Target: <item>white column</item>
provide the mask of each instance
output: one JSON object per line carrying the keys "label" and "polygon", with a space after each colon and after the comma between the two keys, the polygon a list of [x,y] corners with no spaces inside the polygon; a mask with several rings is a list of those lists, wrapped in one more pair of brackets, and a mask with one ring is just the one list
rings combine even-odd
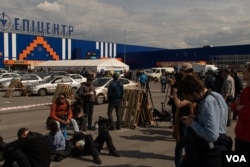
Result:
{"label": "white column", "polygon": [[12,60],[16,60],[17,55],[16,50],[16,34],[14,33],[12,33]]}
{"label": "white column", "polygon": [[65,56],[66,52],[66,48],[65,45],[66,41],[65,38],[62,38],[62,60],[65,60],[66,54]]}
{"label": "white column", "polygon": [[68,60],[71,60],[71,45],[72,47],[71,43],[71,39],[68,39]]}
{"label": "white column", "polygon": [[108,43],[105,43],[105,56],[107,59],[108,55]]}
{"label": "white column", "polygon": [[96,42],[96,50],[99,50],[99,42]]}
{"label": "white column", "polygon": [[113,55],[114,59],[117,55],[116,56],[116,51],[117,47],[116,49],[117,46],[115,42],[113,45],[113,53],[114,57]]}
{"label": "white column", "polygon": [[9,40],[8,37],[8,33],[4,33],[4,60],[9,60],[9,42],[8,44]]}
{"label": "white column", "polygon": [[113,44],[111,43],[109,43],[109,55],[112,59],[113,57],[113,51],[112,53],[113,48]]}
{"label": "white column", "polygon": [[103,51],[103,42],[101,42],[100,45],[101,49],[100,54],[101,58],[104,56]]}

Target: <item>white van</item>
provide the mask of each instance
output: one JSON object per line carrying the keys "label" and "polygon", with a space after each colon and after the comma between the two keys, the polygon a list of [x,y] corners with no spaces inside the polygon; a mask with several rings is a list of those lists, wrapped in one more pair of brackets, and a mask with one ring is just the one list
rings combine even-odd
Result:
{"label": "white van", "polygon": [[151,68],[151,69],[153,72],[150,77],[156,81],[158,82],[160,80],[160,76],[161,76],[163,72],[172,74],[173,72],[174,74],[174,68],[172,67],[153,67],[155,68]]}

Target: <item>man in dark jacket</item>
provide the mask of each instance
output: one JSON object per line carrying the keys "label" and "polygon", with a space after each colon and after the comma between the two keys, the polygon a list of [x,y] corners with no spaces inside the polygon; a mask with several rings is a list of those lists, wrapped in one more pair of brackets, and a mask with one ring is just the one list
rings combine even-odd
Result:
{"label": "man in dark jacket", "polygon": [[3,167],[12,167],[14,162],[16,161],[21,167],[49,167],[50,165],[50,151],[49,146],[45,138],[42,134],[36,132],[32,132],[28,129],[26,128],[22,128],[18,130],[18,139],[8,144],[4,147],[4,153],[5,161],[3,165]]}
{"label": "man in dark jacket", "polygon": [[72,156],[77,157],[83,155],[92,155],[93,157],[93,162],[97,164],[101,164],[102,162],[100,158],[99,159],[99,154],[101,151],[105,142],[108,147],[109,151],[109,155],[117,157],[120,157],[120,155],[117,151],[113,143],[112,138],[107,128],[100,128],[99,131],[98,135],[95,140],[91,134],[86,134],[82,132],[75,132],[71,140],[74,146],[72,149],[71,154],[72,152]]}
{"label": "man in dark jacket", "polygon": [[114,73],[113,76],[113,80],[110,84],[108,90],[108,110],[107,114],[110,122],[110,130],[114,130],[114,125],[112,113],[114,108],[115,109],[117,118],[116,127],[117,130],[120,130],[121,119],[120,112],[120,108],[121,102],[123,95],[124,91],[123,88],[123,84],[118,80],[119,76],[117,73]]}
{"label": "man in dark jacket", "polygon": [[[88,123],[88,130],[94,130],[94,127],[92,127],[93,112],[94,108],[95,98],[95,90],[94,86],[92,82],[94,79],[95,78],[91,75],[90,74],[87,78],[87,82],[86,83],[82,83],[81,86],[77,92],[77,95],[81,98],[83,106],[84,115],[87,117]],[[86,126],[81,129],[82,131],[86,131]]]}

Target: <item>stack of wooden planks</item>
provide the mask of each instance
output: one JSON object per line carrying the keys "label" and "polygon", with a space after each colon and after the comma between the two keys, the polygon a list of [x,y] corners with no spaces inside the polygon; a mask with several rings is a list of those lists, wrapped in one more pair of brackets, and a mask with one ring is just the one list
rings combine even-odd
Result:
{"label": "stack of wooden planks", "polygon": [[147,93],[143,90],[129,89],[125,89],[124,92],[124,94],[121,105],[121,118],[123,123],[123,127],[134,128],[138,125],[140,124],[145,125],[152,125],[154,122],[152,114],[152,107],[150,107],[150,105],[148,101],[148,97]]}
{"label": "stack of wooden planks", "polygon": [[74,92],[69,84],[58,84],[56,88],[55,92],[52,99],[52,103],[56,100],[60,93],[64,93],[65,94],[67,99],[70,103],[70,104],[74,103],[75,99],[75,92]]}
{"label": "stack of wooden planks", "polygon": [[6,91],[4,96],[7,97],[11,97],[13,96],[13,92],[17,90],[17,92],[18,90],[21,96],[26,96],[28,95],[27,90],[25,86],[23,86],[22,82],[19,80],[13,79],[10,83],[7,89],[7,91]]}

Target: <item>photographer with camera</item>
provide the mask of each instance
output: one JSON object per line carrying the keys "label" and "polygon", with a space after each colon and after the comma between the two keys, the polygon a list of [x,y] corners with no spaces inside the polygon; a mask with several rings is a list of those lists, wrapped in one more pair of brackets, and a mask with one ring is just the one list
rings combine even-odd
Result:
{"label": "photographer with camera", "polygon": [[86,134],[82,132],[75,132],[71,140],[74,146],[74,148],[72,150],[72,156],[77,157],[83,155],[92,155],[93,157],[93,162],[97,164],[101,164],[102,163],[99,157],[99,154],[105,142],[106,142],[107,145],[109,150],[109,155],[117,157],[120,157],[120,154],[117,152],[112,140],[112,138],[108,130],[109,124],[109,120],[105,118],[101,117],[99,117],[99,119],[96,123],[100,124],[99,125],[99,131],[98,135],[94,140],[93,137],[91,134]]}
{"label": "photographer with camera", "polygon": [[190,151],[190,147],[188,143],[184,143],[184,141],[189,131],[189,129],[185,124],[181,122],[179,118],[184,115],[194,115],[195,105],[195,103],[193,103],[186,99],[180,99],[177,95],[178,87],[184,77],[191,75],[194,75],[192,65],[189,63],[183,63],[180,68],[178,73],[177,71],[174,76],[176,81],[175,82],[172,87],[174,106],[176,107],[172,108],[176,111],[172,111],[176,114],[174,115],[175,119],[173,131],[173,136],[176,140],[175,153],[175,165],[176,167],[180,167],[183,157],[183,149],[184,149],[186,156]]}
{"label": "photographer with camera", "polygon": [[226,135],[227,124],[228,108],[226,103],[222,96],[218,93],[207,89],[204,84],[200,79],[193,75],[190,75],[183,78],[179,85],[177,93],[178,97],[182,99],[186,99],[197,104],[197,118],[190,116],[182,116],[180,119],[185,125],[192,128],[193,132],[192,136],[190,136],[190,150],[192,150],[192,154],[188,154],[183,161],[181,167],[187,167],[191,166],[194,167],[212,167],[222,167],[222,151],[228,151],[232,149],[232,138]]}

